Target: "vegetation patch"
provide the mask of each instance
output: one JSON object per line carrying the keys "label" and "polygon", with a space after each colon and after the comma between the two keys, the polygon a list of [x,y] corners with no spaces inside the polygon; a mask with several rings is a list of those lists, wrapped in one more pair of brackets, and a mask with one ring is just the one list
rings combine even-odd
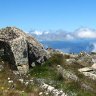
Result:
{"label": "vegetation patch", "polygon": [[[61,90],[61,89],[65,92],[69,94],[69,96],[95,96],[95,92],[94,92],[91,90],[82,88],[81,83],[82,85],[82,82],[88,85],[88,87],[91,83],[92,84],[91,86],[94,90],[96,84],[95,83],[93,80],[90,80],[79,72],[78,71],[79,68],[82,68],[82,66],[77,63],[70,64],[72,65],[66,63],[66,58],[68,57],[61,55],[63,54],[54,54],[51,58],[42,65],[41,66],[37,66],[30,70],[30,73],[32,77],[39,78],[44,78],[46,81],[47,83],[48,79],[50,80],[49,83],[50,85],[50,81],[54,81],[51,85],[55,87],[56,88]],[[79,79],[79,81],[66,80],[66,77],[65,79],[61,77],[63,76],[57,72],[56,67],[58,65],[60,65],[65,69],[69,71],[72,71]],[[69,55],[68,58],[70,58]]]}

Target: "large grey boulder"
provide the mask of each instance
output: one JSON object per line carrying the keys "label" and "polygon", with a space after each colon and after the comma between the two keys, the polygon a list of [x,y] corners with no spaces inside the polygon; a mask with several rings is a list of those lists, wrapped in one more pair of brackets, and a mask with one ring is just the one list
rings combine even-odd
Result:
{"label": "large grey boulder", "polygon": [[39,42],[31,36],[28,35],[21,30],[15,27],[5,27],[7,28],[2,28],[0,31],[0,49],[3,48],[4,48],[4,53],[7,57],[10,62],[12,69],[18,69],[20,73],[24,74],[25,73],[29,70],[29,65],[30,67],[33,62],[34,62],[39,65],[40,64],[44,62],[48,57],[48,53],[47,52]]}

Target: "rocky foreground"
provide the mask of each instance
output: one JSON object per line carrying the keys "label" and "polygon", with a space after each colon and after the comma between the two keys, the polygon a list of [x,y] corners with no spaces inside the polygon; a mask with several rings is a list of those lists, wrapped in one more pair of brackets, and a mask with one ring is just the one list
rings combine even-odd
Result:
{"label": "rocky foreground", "polygon": [[[96,96],[96,53],[89,53],[82,52],[79,54],[69,54],[58,51],[50,48],[46,49],[37,41],[32,37],[29,36],[19,29],[12,27],[6,27],[8,28],[1,29],[0,32],[1,35],[0,40],[0,96]],[[24,58],[28,61],[25,65],[29,66],[26,73],[25,71],[27,67],[22,64],[21,61],[23,62]],[[12,64],[15,65],[15,66],[17,70],[15,70],[11,68]],[[25,51],[23,50],[26,49],[27,55],[23,55],[26,54],[21,52]],[[9,62],[10,60],[15,62]],[[19,62],[18,65],[16,62]],[[23,73],[25,74],[20,74]]]}
{"label": "rocky foreground", "polygon": [[95,60],[96,54],[89,54],[85,53],[75,54],[65,54],[61,52],[54,50],[49,50],[49,52],[51,55],[50,59],[46,61],[43,65],[37,66],[35,66],[29,70],[29,72],[25,75],[20,74],[19,71],[11,70],[10,71],[10,67],[7,61],[3,61],[1,57],[0,62],[0,96],[95,96],[96,92],[96,62]]}

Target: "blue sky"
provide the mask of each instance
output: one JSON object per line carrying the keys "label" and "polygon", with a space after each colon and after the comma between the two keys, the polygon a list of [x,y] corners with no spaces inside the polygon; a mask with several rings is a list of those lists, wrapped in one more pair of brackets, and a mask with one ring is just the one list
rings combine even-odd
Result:
{"label": "blue sky", "polygon": [[24,30],[24,31],[28,31],[32,29],[43,30],[47,30],[51,29],[54,30],[61,29],[69,31],[72,31],[78,28],[83,26],[85,27],[96,28],[96,0],[0,0],[0,28],[8,26],[15,26],[20,28]]}

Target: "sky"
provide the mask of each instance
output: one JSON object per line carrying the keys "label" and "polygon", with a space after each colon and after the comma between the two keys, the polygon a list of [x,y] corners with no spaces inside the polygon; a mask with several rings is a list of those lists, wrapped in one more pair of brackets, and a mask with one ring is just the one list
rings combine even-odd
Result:
{"label": "sky", "polygon": [[96,29],[96,0],[0,0],[0,28],[8,26],[15,26],[20,28],[24,30],[25,31],[29,31],[33,29],[42,30],[51,30],[49,29],[56,30],[61,29],[66,30],[70,32],[71,32],[78,28],[84,26],[82,27],[87,27],[91,28]]}

